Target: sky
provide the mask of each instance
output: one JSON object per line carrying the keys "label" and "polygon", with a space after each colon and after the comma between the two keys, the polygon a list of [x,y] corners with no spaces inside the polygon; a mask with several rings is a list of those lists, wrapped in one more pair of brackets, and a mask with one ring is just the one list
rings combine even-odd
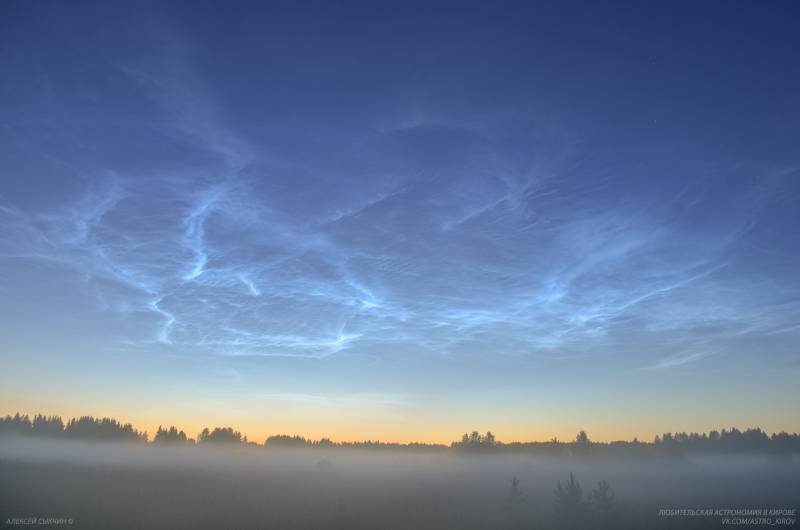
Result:
{"label": "sky", "polygon": [[0,9],[0,412],[112,416],[151,431],[171,423],[194,434],[204,426],[231,425],[258,441],[277,432],[338,439],[449,442],[469,430],[491,430],[502,440],[570,439],[581,428],[596,440],[650,437],[664,431],[760,426],[770,431],[800,430],[800,207],[800,89],[798,4],[790,2],[522,2],[394,3],[28,2],[11,0]]}

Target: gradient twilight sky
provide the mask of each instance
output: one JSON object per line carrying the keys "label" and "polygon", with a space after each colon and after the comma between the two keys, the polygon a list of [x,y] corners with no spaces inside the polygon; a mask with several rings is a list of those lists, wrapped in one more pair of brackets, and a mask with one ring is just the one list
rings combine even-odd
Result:
{"label": "gradient twilight sky", "polygon": [[158,423],[174,423],[194,435],[203,425],[232,425],[258,440],[275,432],[349,439],[451,441],[467,429],[493,430],[500,440],[570,438],[582,427],[594,438],[648,437],[665,430],[705,430],[736,425],[800,431],[800,63],[800,5],[795,2],[471,3],[184,3],[4,1],[0,14],[0,412],[110,415],[152,431]]}

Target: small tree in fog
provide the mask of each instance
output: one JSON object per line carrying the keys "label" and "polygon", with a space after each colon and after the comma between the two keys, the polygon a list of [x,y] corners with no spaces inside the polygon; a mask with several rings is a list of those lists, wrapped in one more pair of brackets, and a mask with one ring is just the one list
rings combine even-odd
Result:
{"label": "small tree in fog", "polygon": [[598,483],[597,488],[592,492],[590,496],[593,506],[598,510],[605,513],[612,511],[616,505],[614,493],[610,491],[610,486],[604,479]]}
{"label": "small tree in fog", "polygon": [[554,503],[557,511],[562,514],[567,515],[575,515],[584,511],[587,505],[586,501],[584,500],[582,488],[572,472],[570,471],[569,480],[563,485],[560,480],[555,491],[556,498]]}
{"label": "small tree in fog", "polygon": [[511,480],[511,487],[509,493],[509,497],[512,502],[518,502],[523,499],[523,495],[521,489],[519,488],[520,480],[515,475]]}

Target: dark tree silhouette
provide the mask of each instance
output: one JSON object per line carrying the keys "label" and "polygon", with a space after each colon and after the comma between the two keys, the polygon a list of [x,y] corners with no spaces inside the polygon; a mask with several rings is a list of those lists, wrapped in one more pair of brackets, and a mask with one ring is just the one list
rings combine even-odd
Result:
{"label": "dark tree silhouette", "polygon": [[239,431],[235,431],[230,427],[223,427],[225,428],[216,427],[210,432],[208,428],[204,428],[203,430],[198,436],[197,440],[198,444],[236,444],[247,443],[247,438],[242,436],[242,435]]}
{"label": "dark tree silhouette", "polygon": [[184,431],[180,430],[173,426],[168,429],[164,429],[160,425],[152,442],[159,444],[174,444],[187,443],[187,437]]}
{"label": "dark tree silhouette", "polygon": [[296,436],[284,435],[274,435],[267,438],[264,443],[265,446],[286,447],[305,447],[312,444],[312,442],[301,436],[295,435]]}
{"label": "dark tree silhouette", "polygon": [[490,450],[495,448],[497,444],[494,434],[488,431],[482,436],[478,431],[474,431],[470,434],[464,433],[460,442],[454,442],[451,447],[458,449],[475,451],[480,450]]}
{"label": "dark tree silhouette", "polygon": [[581,430],[576,436],[575,442],[576,444],[585,445],[589,445],[591,442],[587,434],[584,430]]}
{"label": "dark tree silhouette", "polygon": [[787,444],[788,439],[794,440],[795,452],[800,446],[800,437],[796,434],[789,435],[786,433],[774,434],[770,437],[761,428],[749,428],[743,431],[734,427],[729,430],[723,429],[719,431],[713,430],[707,434],[679,432],[673,433],[668,432],[656,437],[653,443],[662,454],[676,454],[688,452],[706,452],[729,453],[791,451],[791,443]]}
{"label": "dark tree silhouette", "polygon": [[32,434],[39,436],[55,437],[62,436],[64,429],[64,423],[60,416],[51,416],[49,417],[39,414],[34,417],[31,428]]}
{"label": "dark tree silhouette", "polygon": [[32,425],[28,415],[21,415],[20,413],[16,413],[13,417],[8,415],[0,421],[0,433],[7,435],[20,435],[22,436],[31,434]]}
{"label": "dark tree silhouette", "polygon": [[75,439],[97,440],[120,441],[147,441],[147,434],[134,429],[130,423],[122,424],[116,420],[109,418],[103,418],[97,419],[90,416],[84,416],[77,419],[71,419],[67,424],[64,430],[64,436]]}

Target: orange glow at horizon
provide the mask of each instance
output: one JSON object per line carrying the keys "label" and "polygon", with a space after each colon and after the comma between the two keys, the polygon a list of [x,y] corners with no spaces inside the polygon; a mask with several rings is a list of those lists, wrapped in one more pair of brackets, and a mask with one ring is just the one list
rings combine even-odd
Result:
{"label": "orange glow at horizon", "polygon": [[521,426],[498,421],[491,425],[458,425],[454,422],[440,421],[418,423],[379,421],[368,423],[344,417],[323,417],[246,419],[246,414],[223,415],[175,414],[159,414],[149,411],[137,411],[123,407],[114,412],[103,406],[76,407],[72,406],[49,406],[5,398],[5,408],[0,412],[3,416],[16,413],[27,414],[32,417],[36,414],[61,416],[64,421],[82,416],[109,417],[123,423],[131,423],[137,430],[147,432],[151,441],[159,426],[166,427],[174,426],[184,431],[189,438],[196,438],[203,428],[230,427],[246,436],[249,442],[263,443],[269,436],[281,434],[302,436],[311,440],[327,438],[335,442],[379,441],[389,443],[423,443],[448,445],[460,439],[463,433],[477,430],[483,433],[490,430],[500,442],[542,442],[556,438],[560,441],[572,441],[579,430],[586,430],[592,441],[603,442],[638,439],[642,441],[652,441],[655,435],[670,430],[676,431],[680,430],[706,432],[721,427],[717,425],[694,429],[655,429],[650,425],[643,425],[641,429],[630,427],[619,429],[603,429],[596,425],[578,427],[573,425]]}

